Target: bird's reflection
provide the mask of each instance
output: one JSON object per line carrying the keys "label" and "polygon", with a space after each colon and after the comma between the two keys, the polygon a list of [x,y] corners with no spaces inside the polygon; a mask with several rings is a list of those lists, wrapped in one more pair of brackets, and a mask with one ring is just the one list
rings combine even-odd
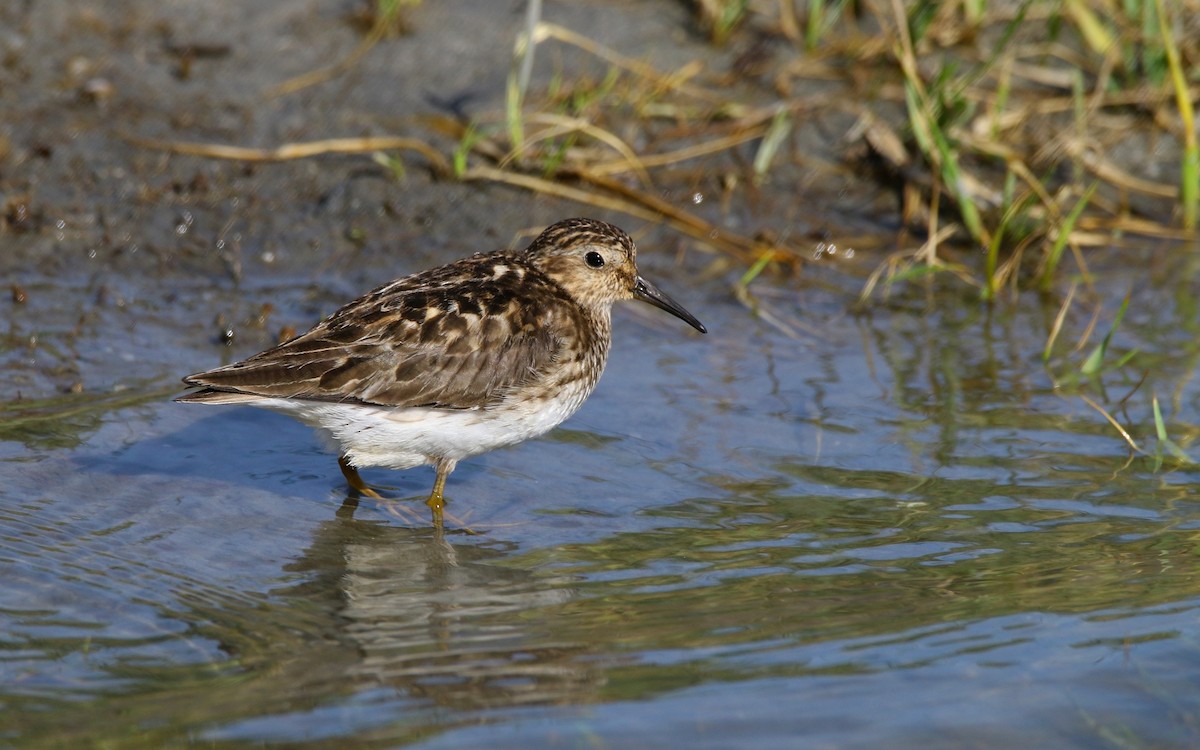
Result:
{"label": "bird's reflection", "polygon": [[301,559],[287,568],[291,572],[308,574],[305,581],[280,594],[318,604],[333,616],[338,641],[357,651],[357,658],[337,658],[342,677],[362,686],[391,686],[442,705],[471,708],[547,703],[591,702],[604,673],[585,657],[589,650],[585,644],[560,642],[543,625],[538,611],[550,610],[574,596],[569,578],[540,575],[506,563],[514,546],[483,536],[445,534],[432,528],[405,528],[354,518],[354,503],[347,503],[333,520],[322,523]]}

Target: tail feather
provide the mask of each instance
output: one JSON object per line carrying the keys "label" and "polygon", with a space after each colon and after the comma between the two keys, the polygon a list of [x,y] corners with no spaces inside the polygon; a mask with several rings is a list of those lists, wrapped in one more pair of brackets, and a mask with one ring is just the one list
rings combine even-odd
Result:
{"label": "tail feather", "polygon": [[189,392],[175,398],[175,402],[214,404],[252,404],[257,401],[261,401],[263,397],[250,394],[216,390],[208,387],[197,391]]}

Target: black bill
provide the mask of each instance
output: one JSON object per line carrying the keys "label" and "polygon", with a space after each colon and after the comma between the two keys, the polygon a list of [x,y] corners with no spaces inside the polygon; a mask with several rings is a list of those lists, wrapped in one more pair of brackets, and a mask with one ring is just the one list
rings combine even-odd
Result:
{"label": "black bill", "polygon": [[705,326],[689,312],[650,282],[639,276],[636,281],[634,288],[634,297],[642,301],[666,311],[683,320],[702,333],[707,333]]}

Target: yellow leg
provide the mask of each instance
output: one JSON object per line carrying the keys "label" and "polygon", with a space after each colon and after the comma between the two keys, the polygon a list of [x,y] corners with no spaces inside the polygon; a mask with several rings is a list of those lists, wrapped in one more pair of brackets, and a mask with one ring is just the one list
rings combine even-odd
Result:
{"label": "yellow leg", "polygon": [[443,511],[445,503],[444,496],[445,481],[456,465],[456,461],[448,459],[440,459],[435,462],[436,477],[434,487],[426,503],[430,507],[435,528],[441,529],[443,525]]}
{"label": "yellow leg", "polygon": [[339,456],[338,460],[338,464],[345,478],[352,489],[365,496],[375,499],[384,499],[376,491],[367,486],[360,476],[356,468],[348,462],[345,456]]}

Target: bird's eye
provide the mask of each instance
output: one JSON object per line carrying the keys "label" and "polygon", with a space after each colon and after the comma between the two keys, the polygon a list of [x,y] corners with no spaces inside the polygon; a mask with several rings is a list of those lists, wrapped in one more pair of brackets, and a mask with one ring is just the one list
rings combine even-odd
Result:
{"label": "bird's eye", "polygon": [[599,268],[603,266],[605,262],[603,256],[599,253],[595,251],[590,251],[585,256],[585,261],[587,265],[593,268]]}

